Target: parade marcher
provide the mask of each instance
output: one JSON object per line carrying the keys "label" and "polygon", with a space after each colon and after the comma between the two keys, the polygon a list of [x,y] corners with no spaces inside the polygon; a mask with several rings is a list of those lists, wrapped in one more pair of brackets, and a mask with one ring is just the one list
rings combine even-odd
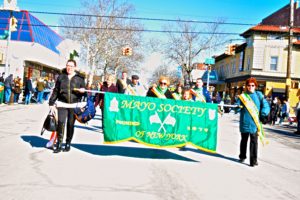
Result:
{"label": "parade marcher", "polygon": [[[62,70],[62,72],[56,80],[55,87],[49,100],[50,109],[54,109],[53,107],[56,101],[57,100],[69,104],[77,103],[81,101],[85,88],[84,77],[77,72],[76,69],[77,68],[75,60],[68,60],[66,64],[66,68]],[[75,124],[74,108],[68,108],[60,107],[57,109],[58,113],[57,141],[56,147],[53,152],[57,153],[61,152],[66,120],[67,120],[67,133],[66,142],[65,146],[64,151],[69,151],[74,132],[74,122]],[[74,90],[75,88],[79,88],[79,90]]]}
{"label": "parade marcher", "polygon": [[256,87],[258,86],[257,82],[255,78],[250,78],[246,80],[246,91],[240,95],[238,100],[236,104],[243,107],[241,109],[239,106],[240,112],[240,129],[241,135],[240,150],[239,159],[240,157],[240,162],[244,162],[247,156],[247,145],[249,135],[250,137],[250,166],[258,165],[257,159],[258,143],[258,136],[260,129],[260,124],[259,120],[264,117],[267,121],[267,117],[269,113],[270,109],[268,102],[263,99],[263,95],[260,91],[256,91]]}
{"label": "parade marcher", "polygon": [[194,100],[192,98],[192,95],[190,89],[184,89],[182,93],[182,100],[190,101]]}
{"label": "parade marcher", "polygon": [[31,101],[32,93],[33,95],[35,91],[32,84],[32,80],[33,79],[29,78],[25,81],[25,87],[24,91],[25,99],[25,105],[29,105]]}
{"label": "parade marcher", "polygon": [[168,88],[168,87],[170,83],[169,78],[165,76],[161,76],[159,79],[159,82],[157,86],[152,86],[148,91],[146,96],[151,97],[164,98],[173,99],[173,98],[172,94]]}
{"label": "parade marcher", "polygon": [[125,94],[127,94],[137,96],[145,96],[146,94],[146,90],[145,90],[143,85],[139,82],[139,76],[137,75],[132,75],[132,79],[130,84],[127,85],[127,90],[126,88]]}
{"label": "parade marcher", "polygon": [[5,93],[5,102],[7,105],[10,101],[11,95],[12,90],[14,86],[13,78],[13,74],[10,74],[7,78],[6,77],[4,81]]}
{"label": "parade marcher", "polygon": [[181,100],[182,99],[183,91],[183,86],[180,82],[177,86],[176,90],[172,93],[173,99],[177,100]]}
{"label": "parade marcher", "polygon": [[[116,78],[112,75],[108,75],[105,80],[105,81],[102,86],[101,91],[103,92],[107,92],[118,93],[118,88],[117,88],[114,83],[115,79]],[[98,104],[102,112],[102,129],[104,129],[104,96],[106,94],[102,93],[100,93],[96,95],[95,106],[95,108]]]}
{"label": "parade marcher", "polygon": [[193,96],[193,100],[198,101],[210,103],[212,102],[210,95],[206,88],[203,87],[203,82],[201,78],[197,78],[196,80],[196,84],[194,88],[191,89],[192,94]]}
{"label": "parade marcher", "polygon": [[293,133],[298,134],[300,134],[300,95],[299,98],[298,96],[299,100],[296,106],[296,111],[295,114],[296,112],[297,122],[297,131]]}
{"label": "parade marcher", "polygon": [[116,86],[118,90],[118,93],[125,93],[127,86],[128,85],[132,82],[130,80],[127,76],[127,71],[123,71],[122,74],[121,79],[118,79],[116,83]]}

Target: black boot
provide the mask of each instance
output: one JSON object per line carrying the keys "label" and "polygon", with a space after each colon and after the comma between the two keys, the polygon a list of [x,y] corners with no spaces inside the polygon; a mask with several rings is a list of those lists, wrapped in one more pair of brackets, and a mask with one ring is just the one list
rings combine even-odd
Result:
{"label": "black boot", "polygon": [[57,134],[57,142],[56,147],[53,152],[53,153],[57,153],[61,152],[62,148],[62,143],[64,135],[65,124],[63,123],[58,123]]}
{"label": "black boot", "polygon": [[53,152],[53,153],[57,153],[61,152],[62,148],[62,144],[58,141],[57,142],[56,147]]}
{"label": "black boot", "polygon": [[67,142],[63,151],[66,152],[70,151],[70,144],[71,143]]}

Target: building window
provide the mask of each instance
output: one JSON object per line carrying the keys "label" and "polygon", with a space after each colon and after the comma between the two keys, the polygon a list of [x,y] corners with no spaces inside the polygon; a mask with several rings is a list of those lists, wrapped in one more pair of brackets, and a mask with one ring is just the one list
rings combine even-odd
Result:
{"label": "building window", "polygon": [[251,58],[252,57],[248,56],[247,61],[247,71],[250,71],[251,65]]}
{"label": "building window", "polygon": [[232,74],[235,74],[236,70],[236,66],[235,59],[232,63]]}
{"label": "building window", "polygon": [[226,67],[226,72],[227,78],[230,74],[230,72],[229,74],[230,70],[229,64],[227,64]]}
{"label": "building window", "polygon": [[252,47],[253,45],[253,39],[249,37],[246,39],[247,47]]}
{"label": "building window", "polygon": [[277,71],[278,60],[278,56],[273,56],[271,57],[270,70]]}
{"label": "building window", "polygon": [[243,58],[244,52],[242,52],[240,53],[239,62],[239,70],[240,72],[244,70],[243,67]]}

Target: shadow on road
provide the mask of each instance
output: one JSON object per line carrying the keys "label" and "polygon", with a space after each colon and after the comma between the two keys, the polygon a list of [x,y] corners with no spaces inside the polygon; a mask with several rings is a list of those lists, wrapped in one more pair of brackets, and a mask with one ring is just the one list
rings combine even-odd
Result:
{"label": "shadow on road", "polygon": [[211,153],[199,150],[200,149],[188,148],[190,147],[186,147],[185,146],[184,151],[191,151],[196,153],[200,153],[201,154],[210,156],[224,159],[231,161],[240,163],[239,160],[239,159],[226,156],[221,154],[215,153]]}
{"label": "shadow on road", "polygon": [[99,129],[101,129],[101,126],[93,126],[79,125],[74,125],[75,128],[83,129],[96,132],[99,132]]}
{"label": "shadow on road", "polygon": [[[71,144],[72,148],[76,148],[82,151],[92,154],[102,156],[113,156],[115,155],[120,156],[137,158],[156,159],[170,159],[183,161],[196,162],[200,162],[198,161],[184,157],[168,151],[160,149],[144,148],[129,147],[117,146],[99,145],[85,144]],[[42,148],[46,148],[46,143],[49,141],[39,136],[31,136],[25,135],[27,136],[20,136],[23,140],[31,145],[31,147]]]}
{"label": "shadow on road", "polygon": [[[295,133],[291,132],[291,128],[288,126],[276,127],[277,126],[273,127],[264,127],[264,130],[267,131],[271,131],[272,133],[273,135],[273,133],[283,135],[287,137],[293,138],[296,139],[300,139],[300,135],[296,135]],[[286,129],[283,129],[284,128]]]}
{"label": "shadow on road", "polygon": [[113,155],[130,157],[139,158],[161,159],[169,159],[180,160],[185,161],[198,162],[198,161],[187,158],[168,151],[161,149],[146,148],[138,147],[140,148],[134,147],[114,146],[102,145],[80,144],[73,144],[72,146],[77,149],[96,155],[107,156],[111,156]]}
{"label": "shadow on road", "polygon": [[21,136],[21,137],[23,140],[31,145],[31,147],[42,148],[46,148],[46,145],[49,140],[47,140],[41,137],[37,136]]}

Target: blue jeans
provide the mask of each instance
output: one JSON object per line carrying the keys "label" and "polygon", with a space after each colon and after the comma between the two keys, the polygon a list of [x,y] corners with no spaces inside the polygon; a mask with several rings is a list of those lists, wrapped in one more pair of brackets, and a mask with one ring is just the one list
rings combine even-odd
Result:
{"label": "blue jeans", "polygon": [[9,103],[11,94],[11,88],[7,87],[5,87],[5,103]]}
{"label": "blue jeans", "polygon": [[19,99],[20,93],[14,93],[14,103],[18,103]]}
{"label": "blue jeans", "polygon": [[46,91],[45,90],[43,97],[45,101],[48,101],[50,94],[50,92]]}
{"label": "blue jeans", "polygon": [[26,105],[30,104],[32,95],[33,94],[29,93],[25,95],[25,103]]}
{"label": "blue jeans", "polygon": [[40,92],[38,92],[37,99],[37,103],[43,103],[43,98],[44,92],[42,91]]}

